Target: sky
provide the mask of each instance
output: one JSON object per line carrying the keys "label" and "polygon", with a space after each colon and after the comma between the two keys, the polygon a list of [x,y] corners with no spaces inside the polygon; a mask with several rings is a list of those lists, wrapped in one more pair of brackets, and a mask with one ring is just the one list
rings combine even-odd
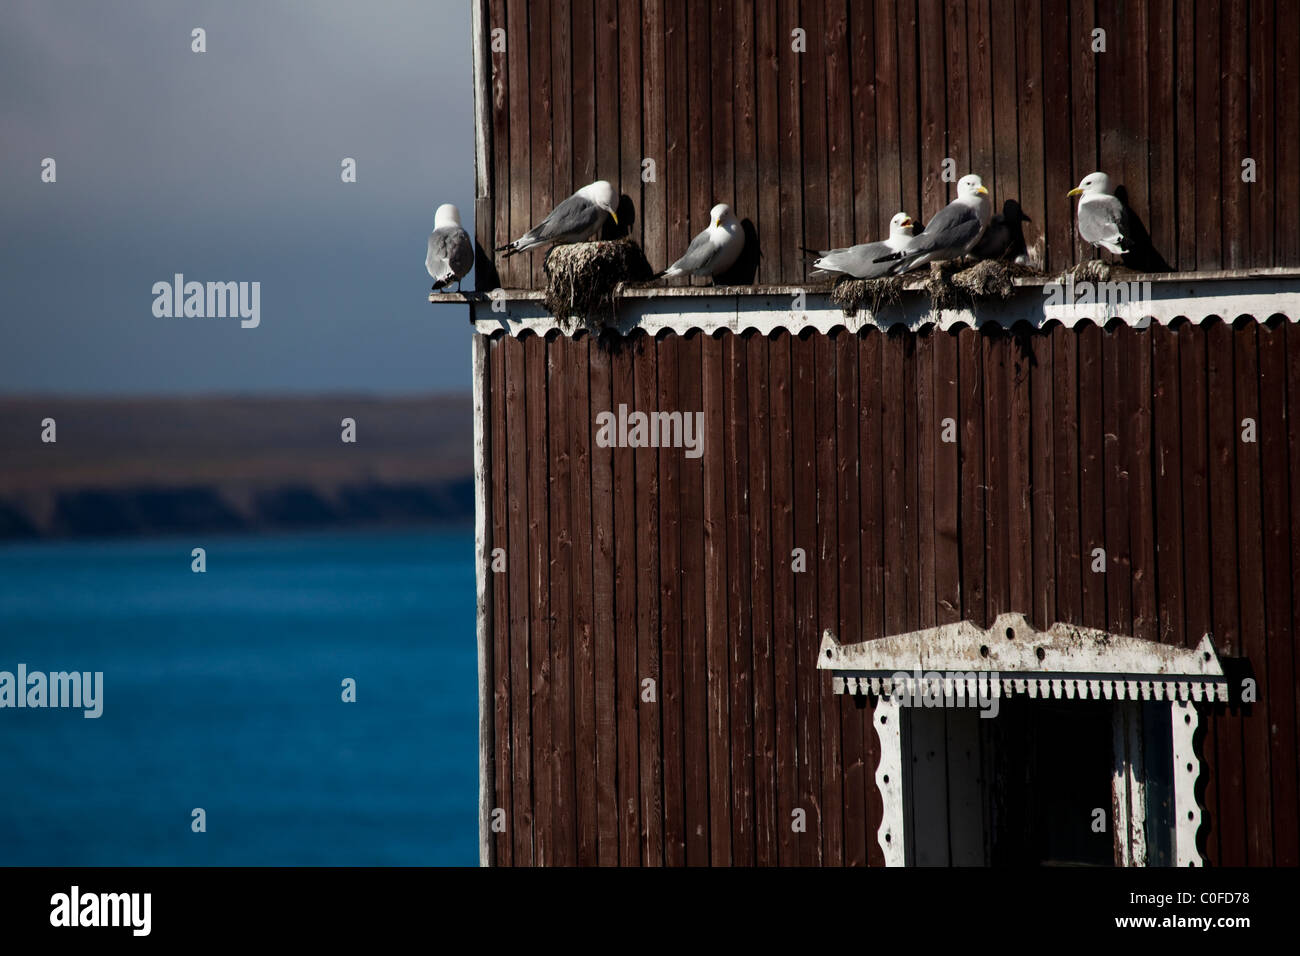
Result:
{"label": "sky", "polygon": [[[366,392],[379,394],[466,391],[470,383],[470,329],[465,305],[431,306],[423,256],[437,205],[453,202],[472,236],[474,167],[470,4],[460,0],[312,0],[7,0],[0,35],[0,395]],[[237,318],[156,317],[154,286],[179,274],[188,282],[260,282],[259,325],[246,329]],[[343,159],[356,161],[356,183],[341,181]],[[192,51],[194,28],[206,31],[206,53]],[[55,182],[42,182],[44,159],[54,158]]]}

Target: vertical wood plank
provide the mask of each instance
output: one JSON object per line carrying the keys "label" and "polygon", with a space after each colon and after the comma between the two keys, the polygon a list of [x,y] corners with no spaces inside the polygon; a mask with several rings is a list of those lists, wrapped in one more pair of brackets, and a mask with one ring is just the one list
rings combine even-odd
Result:
{"label": "vertical wood plank", "polygon": [[506,491],[507,465],[505,379],[505,357],[501,340],[485,340],[481,343],[487,350],[487,377],[484,385],[488,399],[490,473],[488,477],[491,522],[485,557],[489,564],[486,574],[492,602],[491,665],[493,696],[494,787],[492,809],[503,809],[506,822],[505,829],[493,835],[493,863],[499,866],[514,866],[512,827],[516,824],[512,789],[510,624],[509,615],[509,564],[504,572],[496,572],[492,567],[494,551],[500,547],[508,556],[509,548]]}
{"label": "vertical wood plank", "polygon": [[1043,80],[1044,161],[1043,198],[1043,218],[1039,224],[1046,237],[1046,258],[1040,267],[1055,274],[1073,262],[1073,203],[1066,194],[1079,180],[1072,179],[1071,136],[1071,81],[1068,66],[1076,40],[1072,33],[1069,18],[1049,13],[1042,18],[1044,75]]}
{"label": "vertical wood plank", "polygon": [[918,627],[933,627],[936,622],[934,511],[934,463],[939,424],[934,414],[934,329],[915,334],[915,391],[908,393],[914,397],[915,417],[914,439],[916,451],[916,510],[917,520],[916,559],[917,575],[914,585],[917,589]]}
{"label": "vertical wood plank", "polygon": [[831,245],[853,244],[858,241],[854,236],[854,164],[853,105],[850,99],[852,91],[850,59],[849,15],[847,0],[826,0],[825,11],[826,154],[828,193],[827,237]]}
{"label": "vertical wood plank", "polygon": [[571,422],[573,342],[561,335],[547,343],[548,461],[550,475],[549,500],[550,563],[547,572],[549,591],[551,740],[550,761],[554,864],[568,867],[576,863],[576,791],[572,686],[572,647],[573,641],[572,588],[574,572],[571,501]]}
{"label": "vertical wood plank", "polygon": [[1009,380],[1010,416],[1006,423],[1008,443],[1007,481],[1010,608],[1030,616],[1033,608],[1033,588],[1031,431],[1032,425],[1031,364],[1032,358],[1031,333],[1022,328],[1016,331],[1007,339]]}
{"label": "vertical wood plank", "polygon": [[[601,866],[616,866],[619,861],[619,812],[617,788],[618,758],[618,728],[616,702],[615,539],[613,448],[596,444],[591,447],[591,484],[593,539],[595,747],[596,765],[595,791],[596,801],[598,861]],[[610,349],[596,339],[589,347],[589,385],[591,418],[616,410],[612,397],[612,367]]]}
{"label": "vertical wood plank", "polygon": [[1276,264],[1294,265],[1300,261],[1300,50],[1296,38],[1300,36],[1300,9],[1294,3],[1282,2],[1276,5],[1277,30],[1274,35],[1275,46],[1276,150],[1275,232],[1274,236]]}
{"label": "vertical wood plank", "polygon": [[800,808],[806,810],[808,841],[800,840],[804,865],[819,865],[824,861],[826,824],[825,820],[819,706],[824,689],[822,672],[816,670],[816,655],[820,642],[818,627],[818,558],[816,436],[816,379],[813,336],[809,335],[791,336],[791,420],[793,464],[794,547],[802,550],[807,569],[793,574],[795,589],[795,626],[797,657],[797,747]]}
{"label": "vertical wood plank", "polygon": [[1083,568],[1080,533],[1078,349],[1080,332],[1057,325],[1053,331],[1053,404],[1057,425],[1053,433],[1056,548],[1055,561],[1057,618],[1064,623],[1083,624],[1082,578]]}
{"label": "vertical wood plank", "polygon": [[980,175],[988,185],[994,186],[994,111],[993,107],[991,23],[989,5],[985,0],[966,0],[967,45],[970,76],[969,85],[970,171]]}
{"label": "vertical wood plank", "polygon": [[729,688],[730,750],[733,862],[739,866],[754,866],[756,857],[755,811],[754,638],[751,615],[753,608],[751,548],[757,545],[750,538],[748,403],[747,346],[744,338],[729,332],[722,339],[723,407],[723,444],[712,451],[721,453],[725,490],[725,517],[727,636],[729,655]]}
{"label": "vertical wood plank", "polygon": [[1106,574],[1094,570],[1094,549],[1105,547],[1105,499],[1103,466],[1102,361],[1102,329],[1087,322],[1078,333],[1078,362],[1079,468],[1080,556],[1082,588],[1082,621],[1087,627],[1106,628]]}
{"label": "vertical wood plank", "polygon": [[727,577],[725,476],[723,434],[723,361],[721,340],[707,335],[702,338],[701,349],[704,426],[703,525],[707,687],[708,710],[707,720],[710,848],[710,859],[713,865],[730,866],[733,861],[732,814],[730,773],[729,672],[729,652],[726,581]]}
{"label": "vertical wood plank", "polygon": [[1019,99],[1016,59],[1017,37],[1022,28],[1016,21],[1016,7],[1014,3],[994,2],[990,4],[991,22],[992,82],[994,127],[993,150],[994,165],[992,182],[985,181],[993,199],[999,204],[1006,198],[1022,198],[1019,167],[1017,104]]}
{"label": "vertical wood plank", "polygon": [[769,404],[770,384],[770,357],[775,345],[761,334],[752,333],[746,341],[746,373],[748,409],[748,450],[749,540],[752,553],[750,582],[753,652],[753,762],[756,848],[755,861],[758,866],[775,865],[784,862],[790,808],[780,800],[782,791],[778,778],[776,715],[783,702],[775,696],[775,647],[773,589],[773,567],[784,570],[784,557],[776,548],[772,524],[773,498],[771,452],[773,441],[773,415]]}
{"label": "vertical wood plank", "polygon": [[1024,611],[1040,628],[1050,627],[1057,619],[1056,599],[1055,460],[1055,432],[1060,426],[1054,402],[1053,347],[1053,329],[1033,333],[1030,341],[1031,351],[1029,366],[1031,471],[1029,476],[1032,489],[1031,520],[1032,602]]}
{"label": "vertical wood plank", "polygon": [[[1103,412],[1104,422],[1103,467],[1104,473],[1107,607],[1109,628],[1112,633],[1131,634],[1133,625],[1132,596],[1132,569],[1130,531],[1130,476],[1127,468],[1128,444],[1133,439],[1127,432],[1125,396],[1123,377],[1124,348],[1128,341],[1121,333],[1122,323],[1115,323],[1114,327],[1103,332]],[[1204,424],[1203,414],[1198,421]]]}
{"label": "vertical wood plank", "polygon": [[[1234,334],[1231,324],[1216,321],[1207,329],[1207,402],[1210,456],[1208,486],[1212,571],[1210,578],[1211,622],[1216,648],[1222,657],[1240,657],[1236,515],[1236,449],[1240,431],[1234,411]],[[1213,777],[1219,799],[1209,833],[1219,854],[1211,862],[1223,866],[1245,866],[1246,838],[1243,800],[1242,727],[1240,708],[1229,714],[1226,707],[1216,707],[1212,719],[1215,729]]]}
{"label": "vertical wood plank", "polygon": [[[882,447],[882,392],[881,351],[883,335],[879,330],[867,329],[858,338],[859,384],[859,503],[861,572],[860,579],[862,640],[885,636],[884,580],[886,553],[882,474],[884,470]],[[866,781],[867,808],[863,819],[869,866],[884,866],[884,856],[876,837],[883,813],[883,801],[873,778],[880,759],[880,748],[873,727],[874,709],[869,703],[860,713]]]}
{"label": "vertical wood plank", "polygon": [[961,618],[978,622],[983,627],[989,626],[991,620],[986,603],[986,547],[985,543],[987,490],[985,481],[984,414],[985,403],[982,335],[973,328],[964,327],[957,333],[959,401],[959,452],[961,487],[959,518],[961,573]]}
{"label": "vertical wood plank", "polygon": [[573,46],[571,40],[572,19],[571,0],[550,0],[552,90],[553,100],[551,121],[552,177],[552,199],[557,202],[575,192],[573,151],[575,126],[573,113],[577,97],[573,73]]}
{"label": "vertical wood plank", "polygon": [[[734,132],[735,151],[732,164],[734,179],[734,208],[738,219],[757,223],[759,217],[759,203],[760,181],[757,176],[758,148],[758,124],[756,94],[755,4],[750,0],[725,0],[733,6],[732,12],[734,107]],[[762,190],[770,191],[771,183],[763,182]]]}
{"label": "vertical wood plank", "polygon": [[1125,327],[1120,334],[1131,342],[1123,350],[1124,365],[1122,374],[1128,390],[1125,403],[1128,414],[1126,449],[1130,456],[1128,464],[1131,494],[1129,512],[1132,574],[1133,636],[1145,640],[1157,640],[1158,606],[1156,585],[1155,502],[1152,469],[1152,352],[1153,335],[1150,330],[1138,331]]}
{"label": "vertical wood plank", "polygon": [[1266,707],[1269,730],[1273,828],[1272,839],[1272,861],[1274,866],[1295,866],[1300,845],[1297,815],[1297,782],[1296,709],[1292,620],[1291,517],[1288,496],[1289,477],[1286,327],[1259,326],[1259,393],[1269,399],[1260,403],[1259,436],[1263,545],[1265,650],[1270,692],[1259,699]]}
{"label": "vertical wood plank", "polygon": [[1181,454],[1178,345],[1178,332],[1168,327],[1152,325],[1154,386],[1153,401],[1154,476],[1156,533],[1156,572],[1159,606],[1159,640],[1163,643],[1186,645],[1183,535],[1184,531],[1181,500],[1183,472]]}
{"label": "vertical wood plank", "polygon": [[[660,534],[660,491],[657,453],[642,447],[635,452],[636,514],[637,667],[634,687],[639,754],[640,815],[642,836],[641,859],[645,866],[662,866],[664,861],[662,711],[659,692],[663,682],[660,661],[661,631],[659,573]],[[642,332],[626,343],[634,361],[634,409],[647,413],[660,409],[656,350],[653,338]],[[642,684],[647,678],[654,682],[656,702],[643,700]]]}
{"label": "vertical wood plank", "polygon": [[[1196,43],[1196,2],[1175,3],[1175,52],[1174,121],[1176,130],[1196,131],[1199,123],[1196,98],[1195,81],[1198,69],[1217,69],[1199,61]],[[1198,267],[1198,229],[1195,194],[1198,171],[1193,142],[1175,139],[1175,177],[1174,181],[1177,245],[1173,251],[1178,259],[1169,261],[1175,268],[1184,270]]]}
{"label": "vertical wood plank", "polygon": [[995,209],[1000,210],[1005,199],[1017,198],[1030,222],[1022,223],[1027,245],[1031,247],[1047,232],[1048,220],[1045,187],[1045,179],[1043,19],[1046,5],[1039,0],[1016,0],[1015,11],[1019,26],[1016,32],[1016,69],[1019,93],[1016,108],[1019,148],[1018,189],[1015,195],[1005,192],[993,197],[996,201]]}
{"label": "vertical wood plank", "polygon": [[[840,329],[830,339],[836,387],[835,416],[836,529],[837,565],[834,581],[838,605],[838,619],[834,626],[841,641],[858,641],[864,639],[859,595],[861,558],[860,482],[862,473],[859,456],[859,361],[857,336]],[[843,791],[843,863],[859,867],[867,864],[868,833],[865,826],[868,779],[864,756],[862,711],[865,699],[857,695],[832,695],[839,708]]]}
{"label": "vertical wood plank", "polygon": [[[613,487],[614,516],[615,700],[617,731],[617,804],[620,866],[641,866],[641,793],[639,763],[638,719],[640,686],[637,635],[637,607],[638,589],[636,449],[621,446],[613,452]],[[635,369],[633,350],[627,342],[615,346],[611,360],[612,391],[611,398],[613,410],[625,404],[629,410],[636,408]]]}
{"label": "vertical wood plank", "polygon": [[[689,83],[687,89],[689,135],[687,141],[690,176],[689,204],[687,208],[688,240],[706,226],[709,209],[714,205],[712,176],[713,168],[712,108],[709,84]],[[696,2],[687,5],[687,39],[690,75],[699,77],[710,76],[712,58],[709,7],[707,3]],[[676,283],[689,284],[685,278],[678,278]],[[685,251],[684,245],[679,252],[669,254],[675,256]]]}
{"label": "vertical wood plank", "polygon": [[667,238],[666,183],[668,168],[666,155],[667,141],[667,100],[670,92],[666,69],[666,17],[664,0],[642,0],[643,29],[641,42],[644,74],[642,123],[645,157],[653,160],[656,167],[655,181],[642,183],[642,202],[639,208],[644,227],[644,251],[648,260],[657,268],[664,268],[673,260],[668,257]]}
{"label": "vertical wood plank", "polygon": [[568,383],[571,425],[569,511],[572,524],[573,575],[572,586],[573,642],[572,657],[573,751],[577,832],[577,864],[592,867],[599,862],[596,778],[597,774],[597,730],[596,726],[593,568],[592,441],[590,379],[592,337],[585,334],[571,341]]}
{"label": "vertical wood plank", "polygon": [[[1175,191],[1177,158],[1174,142],[1176,106],[1174,86],[1176,71],[1172,68],[1147,71],[1149,107],[1146,135],[1148,162],[1148,180],[1147,203],[1142,213],[1155,248],[1172,264],[1177,255]],[[1147,61],[1173,65],[1175,56],[1173,0],[1150,0],[1147,11]]]}
{"label": "vertical wood plank", "polygon": [[643,25],[641,0],[619,0],[618,20],[619,112],[617,127],[605,127],[610,136],[617,130],[620,140],[619,180],[617,184],[618,193],[629,196],[635,207],[635,219],[630,233],[631,237],[644,247],[644,219],[642,215],[645,205],[641,176],[642,160],[645,155],[642,124],[643,76],[641,49]]}
{"label": "vertical wood plank", "polygon": [[1271,783],[1272,773],[1268,709],[1271,691],[1267,666],[1268,647],[1266,633],[1263,554],[1260,441],[1242,441],[1242,422],[1248,418],[1260,423],[1259,362],[1256,322],[1247,320],[1234,333],[1235,386],[1235,415],[1237,426],[1237,538],[1241,652],[1250,662],[1251,675],[1257,682],[1257,703],[1245,705],[1243,729],[1247,839],[1246,865],[1273,865],[1273,816]]}
{"label": "vertical wood plank", "polygon": [[507,496],[507,571],[509,583],[509,611],[511,704],[512,798],[514,810],[508,828],[513,837],[512,862],[518,866],[532,865],[534,861],[533,825],[535,804],[532,786],[532,729],[530,698],[533,678],[530,639],[530,508],[528,460],[528,406],[525,345],[520,339],[507,335],[500,340],[505,366],[503,397],[506,414],[508,487],[517,490]]}
{"label": "vertical wood plank", "polygon": [[1243,182],[1241,162],[1247,155],[1249,134],[1247,44],[1248,22],[1246,14],[1247,0],[1225,0],[1221,5],[1221,23],[1219,27],[1220,59],[1222,154],[1219,164],[1223,235],[1222,263],[1225,268],[1240,268],[1246,264],[1250,249],[1250,185]]}
{"label": "vertical wood plank", "polygon": [[[826,79],[827,58],[829,54],[827,28],[825,20],[825,0],[809,0],[800,6],[800,25],[806,32],[808,53],[800,55],[801,72],[800,85],[801,90],[803,199],[802,245],[822,250],[830,247],[828,223],[828,162],[827,129],[828,117]],[[787,266],[787,281],[798,282],[800,277]]]}
{"label": "vertical wood plank", "polygon": [[[1069,7],[1070,25],[1071,132],[1072,166],[1071,185],[1077,184],[1084,175],[1097,169],[1099,165],[1098,147],[1097,84],[1098,54],[1092,53],[1092,31],[1101,24],[1096,21],[1094,5],[1088,2],[1072,2]],[[1096,257],[1093,248],[1079,237],[1075,229],[1073,261],[1083,261]]]}
{"label": "vertical wood plank", "polygon": [[[687,459],[683,456],[680,466],[681,484],[681,577],[683,654],[684,733],[685,741],[686,857],[688,865],[707,865],[711,860],[710,839],[708,736],[708,683],[707,679],[704,541],[704,482],[703,459]],[[678,339],[678,356],[680,407],[684,413],[703,410],[702,357],[703,333],[693,332]]]}
{"label": "vertical wood plank", "polygon": [[[508,120],[509,176],[504,182],[499,181],[495,187],[503,203],[508,203],[509,215],[507,231],[498,246],[523,234],[532,224],[531,181],[531,75],[529,33],[529,12],[527,0],[507,0],[507,28]],[[531,272],[526,255],[503,259],[498,256],[497,263],[502,282],[509,288],[526,288],[531,283]],[[499,137],[494,137],[494,149],[501,149],[505,145]],[[512,35],[516,42],[509,42]]]}
{"label": "vertical wood plank", "polygon": [[[683,619],[681,541],[681,450],[661,447],[659,454],[660,506],[659,569],[661,637],[661,676],[659,694],[663,733],[663,799],[664,863],[670,866],[683,866],[686,861],[685,780],[683,704]],[[684,416],[692,411],[680,405],[678,350],[679,336],[672,334],[661,337],[656,343],[660,410],[681,412]]]}
{"label": "vertical wood plank", "polygon": [[981,340],[985,389],[985,455],[986,519],[985,542],[988,617],[991,622],[999,614],[1014,610],[1010,603],[1010,554],[1008,500],[1010,492],[1007,423],[1010,419],[1008,376],[1009,333],[998,327],[981,331]]}
{"label": "vertical wood plank", "polygon": [[875,32],[874,11],[868,4],[850,4],[848,11],[850,27],[850,52],[848,64],[850,79],[849,105],[851,110],[852,142],[853,233],[855,243],[884,233],[883,226],[887,220],[881,218],[876,187],[876,172],[880,166],[875,133],[877,100],[874,83],[875,71]]}
{"label": "vertical wood plank", "polygon": [[[1249,75],[1248,97],[1249,123],[1248,156],[1256,161],[1256,182],[1249,184],[1250,262],[1253,266],[1264,267],[1280,263],[1274,238],[1274,215],[1275,195],[1280,183],[1279,168],[1276,163],[1278,109],[1277,100],[1275,43],[1278,42],[1275,4],[1269,0],[1248,0],[1247,52]],[[1225,315],[1225,322],[1233,318]]]}
{"label": "vertical wood plank", "polygon": [[784,104],[781,72],[782,50],[786,45],[779,30],[777,0],[756,0],[753,4],[756,47],[755,75],[757,135],[757,207],[749,214],[754,216],[761,249],[756,283],[771,284],[782,281],[781,201],[785,191],[780,187],[783,168],[781,145],[785,136],[780,113]]}
{"label": "vertical wood plank", "polygon": [[600,179],[617,184],[620,172],[620,140],[611,129],[620,121],[618,0],[594,0],[594,21],[595,113],[593,130],[595,155],[595,170],[592,180]]}
{"label": "vertical wood plank", "polygon": [[531,706],[534,813],[534,863],[543,866],[556,863],[555,835],[551,795],[553,783],[551,696],[552,692],[550,636],[550,548],[548,500],[549,482],[547,388],[547,343],[541,336],[531,335],[525,340],[528,441],[527,473],[530,613]]}
{"label": "vertical wood plank", "polygon": [[[666,203],[665,222],[665,252],[660,269],[665,267],[685,252],[691,238],[689,231],[691,206],[694,195],[690,171],[690,113],[691,93],[667,97],[665,113],[667,125],[664,168],[660,176]],[[687,34],[686,0],[663,0],[665,7],[665,71],[668,76],[686,76],[691,67]],[[672,280],[677,285],[684,280]]]}
{"label": "vertical wood plank", "polygon": [[[552,149],[554,97],[551,79],[551,30],[549,5],[546,1],[528,4],[529,83],[526,87],[530,106],[530,147],[529,168],[531,175],[531,211],[530,224],[539,223],[554,208],[556,196],[552,186],[553,153]],[[526,253],[511,259],[526,258],[529,271],[524,278],[529,287],[541,288],[545,281],[543,268],[545,254],[545,250]]]}
{"label": "vertical wood plank", "polygon": [[882,227],[898,211],[910,208],[919,220],[925,213],[918,207],[909,206],[903,190],[900,153],[901,131],[899,89],[899,74],[898,3],[882,2],[874,5],[875,66],[874,83],[876,111],[876,143],[878,151],[878,164],[876,170],[877,196],[877,216]]}
{"label": "vertical wood plank", "polygon": [[476,289],[486,290],[504,283],[505,272],[494,258],[494,249],[510,240],[510,205],[520,185],[512,180],[511,169],[512,146],[510,141],[511,119],[509,92],[509,52],[494,53],[490,51],[491,30],[504,29],[509,37],[508,0],[490,0],[487,26],[489,47],[488,58],[491,85],[489,110],[492,126],[490,163],[492,172],[490,201],[493,219],[486,230],[476,221],[476,228],[481,254],[491,260],[491,276],[485,268],[483,275],[476,273]]}
{"label": "vertical wood plank", "polygon": [[792,552],[795,547],[792,428],[791,334],[779,329],[770,339],[771,474],[772,492],[772,595],[775,764],[780,842],[779,859],[784,866],[810,861],[809,849],[818,839],[817,831],[796,833],[789,824],[796,809],[807,809],[803,800],[802,773],[797,757],[798,729],[796,703],[799,694],[795,602],[795,576],[791,569]]}

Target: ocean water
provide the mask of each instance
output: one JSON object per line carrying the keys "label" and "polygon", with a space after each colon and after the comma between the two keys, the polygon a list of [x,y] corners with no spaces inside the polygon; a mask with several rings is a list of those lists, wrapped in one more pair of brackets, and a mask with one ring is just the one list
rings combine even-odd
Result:
{"label": "ocean water", "polygon": [[[413,532],[362,532],[0,545],[0,671],[103,671],[103,716],[86,720],[80,710],[0,708],[0,865],[477,865],[477,724],[473,538],[471,529]],[[206,547],[207,573],[192,573],[190,551]],[[193,809],[206,811],[206,833],[192,832]],[[356,702],[342,702],[342,681],[356,680]]]}

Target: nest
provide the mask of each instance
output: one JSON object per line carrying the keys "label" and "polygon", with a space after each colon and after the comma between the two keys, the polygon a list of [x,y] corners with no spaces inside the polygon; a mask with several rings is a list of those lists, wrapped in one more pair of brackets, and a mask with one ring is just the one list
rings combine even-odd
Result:
{"label": "nest", "polygon": [[973,298],[994,298],[1007,299],[1011,297],[1015,288],[1014,279],[1018,277],[1042,275],[1038,271],[1012,261],[994,260],[983,260],[971,267],[955,274],[951,278],[951,284]]}
{"label": "nest", "polygon": [[640,247],[630,238],[615,240],[567,244],[554,247],[547,256],[545,264],[547,284],[544,296],[544,307],[563,325],[575,323],[596,331],[607,322],[615,322],[618,289],[626,281],[640,282],[650,279],[653,273]]}
{"label": "nest", "polygon": [[904,283],[903,277],[897,276],[886,276],[872,279],[843,278],[835,284],[830,297],[832,302],[840,307],[846,317],[854,317],[860,308],[867,306],[872,313],[877,313],[883,307],[900,301]]}
{"label": "nest", "polygon": [[1065,282],[1066,278],[1071,278],[1076,282],[1105,282],[1110,280],[1115,267],[1099,258],[1079,263],[1064,272],[1057,278],[1057,282]]}

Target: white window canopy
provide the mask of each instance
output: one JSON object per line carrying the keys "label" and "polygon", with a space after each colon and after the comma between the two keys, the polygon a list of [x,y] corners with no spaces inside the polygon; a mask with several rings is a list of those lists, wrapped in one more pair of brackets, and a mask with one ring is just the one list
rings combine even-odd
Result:
{"label": "white window canopy", "polygon": [[969,620],[852,644],[839,644],[829,630],[824,633],[817,667],[832,671],[834,693],[893,695],[896,675],[907,674],[904,690],[909,694],[926,691],[926,685],[942,679],[946,697],[1026,694],[1031,697],[1205,701],[1228,701],[1227,683],[1210,635],[1206,634],[1195,648],[1159,643],[1063,623],[1037,632],[1020,613],[1005,613],[987,631]]}
{"label": "white window canopy", "polygon": [[[877,838],[889,866],[926,861],[922,841],[934,837],[907,823],[916,815],[915,797],[925,797],[925,787],[907,793],[915,759],[910,756],[926,724],[904,721],[904,714],[922,698],[926,706],[965,707],[990,698],[1112,701],[1113,757],[1111,789],[1115,863],[1140,867],[1155,858],[1154,838],[1169,843],[1166,859],[1180,866],[1204,865],[1195,837],[1203,815],[1194,790],[1202,768],[1192,743],[1200,720],[1195,704],[1228,700],[1228,684],[1209,633],[1192,649],[1061,623],[1039,632],[1019,613],[1005,613],[988,630],[966,621],[849,644],[840,644],[829,630],[824,633],[817,668],[832,671],[834,692],[876,696],[872,723],[880,743],[881,760],[875,775],[884,810]],[[1163,834],[1154,828],[1155,793],[1170,791],[1172,810]],[[1160,746],[1154,749],[1148,733],[1159,727]],[[980,824],[971,813],[969,826],[977,831]],[[1168,701],[1168,712],[1161,707],[1153,701]]]}

